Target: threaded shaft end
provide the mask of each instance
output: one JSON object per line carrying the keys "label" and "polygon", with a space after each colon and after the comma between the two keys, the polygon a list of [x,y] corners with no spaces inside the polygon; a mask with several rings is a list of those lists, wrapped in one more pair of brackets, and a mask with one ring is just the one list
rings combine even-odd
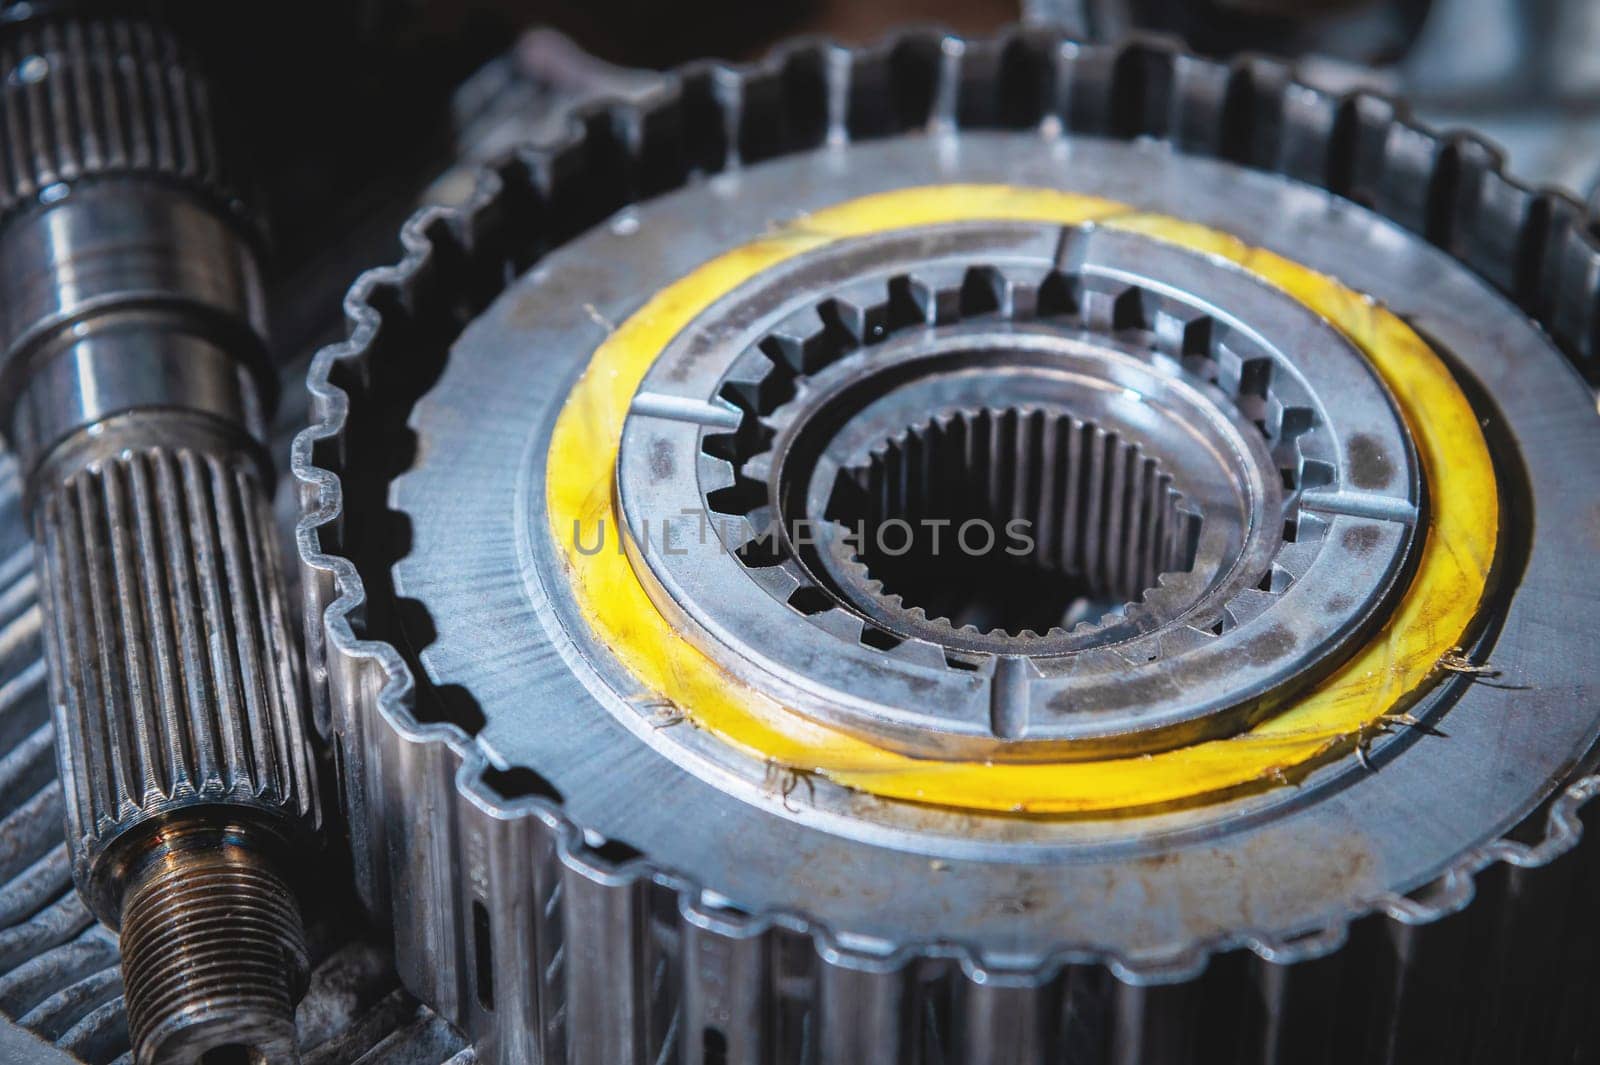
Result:
{"label": "threaded shaft end", "polygon": [[265,854],[241,844],[239,829],[192,846],[164,847],[137,873],[124,898],[121,942],[123,975],[130,1032],[137,1065],[256,1065],[295,1061],[294,1006],[304,982],[309,963],[296,899]]}

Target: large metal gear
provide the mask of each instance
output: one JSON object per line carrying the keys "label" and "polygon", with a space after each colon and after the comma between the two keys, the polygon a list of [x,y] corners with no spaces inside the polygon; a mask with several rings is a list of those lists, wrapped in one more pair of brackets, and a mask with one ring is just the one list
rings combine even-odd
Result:
{"label": "large metal gear", "polygon": [[[1600,592],[1596,377],[1600,250],[1577,204],[1514,183],[1485,144],[1430,134],[1376,96],[1330,97],[1263,60],[1220,65],[1154,41],[1088,46],[1032,30],[986,42],[915,33],[865,51],[802,43],[753,68],[692,67],[639,103],[582,112],[563,139],[517,152],[487,174],[467,207],[413,218],[400,265],[366,273],[349,296],[350,337],[313,361],[313,424],[294,445],[313,698],[335,745],[361,892],[394,929],[402,979],[498,1062],[1574,1061],[1594,1055],[1594,849],[1581,839],[1600,715],[1586,620]],[[851,530],[1013,521],[1033,532],[1026,550],[937,551],[916,537],[891,547]]]}

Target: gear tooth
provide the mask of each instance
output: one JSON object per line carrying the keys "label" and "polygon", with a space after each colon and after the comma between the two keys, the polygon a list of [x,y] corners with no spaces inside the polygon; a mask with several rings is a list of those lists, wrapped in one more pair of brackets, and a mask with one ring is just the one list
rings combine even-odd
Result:
{"label": "gear tooth", "polygon": [[1273,595],[1282,595],[1293,583],[1295,578],[1293,574],[1275,561],[1263,576],[1256,590]]}
{"label": "gear tooth", "polygon": [[894,78],[896,54],[902,43],[899,36],[883,38],[860,48],[841,47],[834,54],[829,64],[830,96],[829,144],[837,146],[847,144],[865,133],[869,136],[885,136],[900,131],[898,114],[885,96]]}
{"label": "gear tooth", "polygon": [[[1040,320],[1075,319],[1081,312],[1081,280],[1077,274],[1060,268],[1051,268],[1039,281],[1033,299],[1033,315]],[[1063,237],[1063,249],[1058,258],[1069,260],[1082,255],[1083,237],[1075,231]]]}
{"label": "gear tooth", "polygon": [[797,561],[786,557],[781,563],[762,573],[756,575],[758,580],[774,597],[782,601],[787,601],[803,588],[812,587],[803,569]]}
{"label": "gear tooth", "polygon": [[812,374],[841,354],[841,347],[847,343],[853,344],[853,339],[834,322],[829,320],[821,306],[807,306],[796,311],[781,321],[769,334],[775,347],[767,350],[769,354],[781,354],[799,375]]}
{"label": "gear tooth", "polygon": [[1114,56],[1111,46],[1101,42],[1074,42],[1073,46],[1058,50],[1056,72],[1057,100],[1064,132],[1108,135],[1112,133],[1110,115],[1114,105],[1109,75]]}
{"label": "gear tooth", "polygon": [[990,96],[993,102],[996,125],[1005,128],[1022,128],[1040,125],[1053,118],[1053,103],[1056,96],[1055,73],[1055,55],[1064,40],[1062,28],[1025,23],[1007,29],[998,34],[994,42],[995,61],[989,78]]}
{"label": "gear tooth", "polygon": [[[583,190],[577,185],[582,167],[572,164],[585,153],[590,128],[575,114],[552,130],[536,144],[519,149],[519,157],[527,170],[529,183],[544,218],[558,217],[557,213],[582,198]],[[563,220],[563,226],[577,220]]]}
{"label": "gear tooth", "polygon": [[[1111,135],[1129,139],[1144,136],[1163,136],[1168,133],[1173,107],[1173,71],[1178,49],[1173,41],[1150,34],[1139,34],[1125,39],[1116,47],[1111,61],[1110,114],[1106,116]],[[1130,106],[1124,101],[1138,101],[1138,106]]]}
{"label": "gear tooth", "polygon": [[758,350],[762,356],[775,370],[791,380],[805,372],[805,347],[807,338],[821,329],[820,319],[816,320],[814,330],[805,331],[813,324],[797,315],[787,319],[759,342]]}
{"label": "gear tooth", "polygon": [[834,609],[818,615],[812,619],[820,627],[848,644],[857,644],[861,642],[865,624],[860,617],[849,611],[841,609]]}
{"label": "gear tooth", "polygon": [[913,981],[909,966],[901,958],[879,959],[852,955],[824,942],[818,945],[816,1032],[817,1062],[909,1061],[911,1048],[906,1042],[914,1038],[903,1018],[914,1015],[911,1010]]}
{"label": "gear tooth", "polygon": [[[1343,98],[1336,116],[1328,158],[1329,170],[1324,179],[1329,191],[1359,203],[1368,203],[1386,214],[1397,205],[1384,180],[1386,165],[1389,161],[1387,147],[1392,128],[1403,119],[1401,109],[1392,98],[1375,92],[1359,90]],[[1414,228],[1415,217],[1400,219],[1409,228]]]}
{"label": "gear tooth", "polygon": [[1207,644],[1214,639],[1214,634],[1190,625],[1181,625],[1166,630],[1161,634],[1158,652],[1158,657],[1173,657]]}
{"label": "gear tooth", "polygon": [[849,280],[833,290],[831,297],[847,307],[854,320],[861,323],[856,335],[864,341],[872,339],[867,323],[876,316],[880,318],[887,305],[889,294],[887,283],[879,279]]}
{"label": "gear tooth", "polygon": [[1186,333],[1191,324],[1208,317],[1204,313],[1170,301],[1157,299],[1152,308],[1150,327],[1153,343],[1157,352],[1181,364]]}
{"label": "gear tooth", "polygon": [[1429,183],[1426,213],[1428,238],[1458,257],[1471,260],[1470,247],[1473,227],[1483,200],[1484,185],[1489,176],[1499,171],[1504,164],[1504,154],[1494,145],[1480,137],[1458,132],[1447,134],[1435,171]]}
{"label": "gear tooth", "polygon": [[773,456],[770,451],[764,451],[747,460],[740,469],[745,477],[756,481],[765,482],[771,477]]}
{"label": "gear tooth", "polygon": [[912,320],[909,324],[948,325],[961,319],[960,294],[966,272],[966,267],[955,263],[919,263],[905,275],[906,290],[923,310],[921,321]]}
{"label": "gear tooth", "polygon": [[1404,106],[1396,104],[1396,119],[1384,143],[1384,183],[1392,200],[1385,212],[1414,232],[1454,254],[1459,228],[1462,201],[1475,197],[1474,178],[1460,142],[1452,137],[1442,137],[1408,119]]}
{"label": "gear tooth", "polygon": [[1299,541],[1291,543],[1285,543],[1280,547],[1275,564],[1285,572],[1291,579],[1304,573],[1319,552],[1319,545],[1314,542]]}
{"label": "gear tooth", "polygon": [[1518,280],[1516,295],[1518,304],[1552,326],[1550,319],[1560,304],[1555,292],[1562,280],[1567,239],[1584,213],[1580,207],[1554,191],[1532,192],[1518,240]]}
{"label": "gear tooth", "polygon": [[1227,629],[1244,624],[1258,616],[1270,607],[1274,597],[1270,594],[1257,589],[1242,589],[1227,604],[1225,611],[1228,621]]}
{"label": "gear tooth", "polygon": [[1010,314],[1014,321],[1033,321],[1050,312],[1048,305],[1041,314],[1039,290],[1056,271],[1053,265],[1048,267],[1025,268],[1007,264],[1004,270],[1008,291]]}
{"label": "gear tooth", "polygon": [[1178,346],[1178,356],[1185,369],[1192,374],[1204,380],[1215,380],[1216,374],[1217,350],[1226,337],[1227,326],[1210,316],[1202,316],[1191,320],[1185,324]]}
{"label": "gear tooth", "polygon": [[1600,378],[1600,318],[1595,309],[1600,293],[1600,238],[1589,228],[1586,209],[1580,204],[1563,198],[1552,202],[1549,217],[1549,235],[1544,248],[1545,266],[1542,274],[1553,287],[1544,292],[1540,304],[1553,334],[1573,352],[1580,370],[1592,383]]}
{"label": "gear tooth", "polygon": [[1214,130],[1213,149],[1219,157],[1271,169],[1294,164],[1298,161],[1277,150],[1274,140],[1287,135],[1272,136],[1284,103],[1285,92],[1293,74],[1287,63],[1253,55],[1238,58],[1226,67],[1226,81],[1220,96],[1221,105]]}
{"label": "gear tooth", "polygon": [[774,335],[768,338],[770,342],[749,349],[741,354],[724,376],[718,398],[733,405],[749,416],[762,416],[786,398],[788,389],[792,389],[794,374],[787,341]]}
{"label": "gear tooth", "polygon": [[[947,75],[944,66],[944,42],[949,39],[948,33],[936,27],[926,26],[897,34],[889,41],[885,61],[887,68],[884,81],[904,90],[906,94],[880,121],[885,132],[912,133],[924,131],[935,117],[941,80]],[[879,123],[869,120],[866,129]],[[881,92],[888,84],[878,86]]]}
{"label": "gear tooth", "polygon": [[947,134],[955,131],[961,114],[964,73],[969,43],[958,35],[946,31],[938,41],[938,52],[934,66],[934,78],[925,125],[928,132]]}
{"label": "gear tooth", "polygon": [[1092,291],[1085,303],[1085,314],[1091,328],[1107,332],[1129,331],[1144,332],[1149,330],[1152,322],[1151,300],[1145,290],[1135,285],[1117,284],[1108,291]]}
{"label": "gear tooth", "polygon": [[[1534,293],[1532,270],[1542,259],[1542,248],[1535,245],[1543,238],[1534,213],[1539,198],[1533,193],[1506,175],[1502,160],[1481,175],[1477,190],[1477,201],[1463,230],[1462,253],[1470,266],[1524,308],[1531,306],[1530,298]],[[1498,150],[1486,144],[1487,149],[1498,154]]]}
{"label": "gear tooth", "polygon": [[720,118],[723,154],[715,169],[724,172],[737,170],[748,161],[746,157],[747,138],[751,130],[745,120],[746,82],[736,69],[716,61],[710,68],[708,83],[711,98],[715,100]]}
{"label": "gear tooth", "polygon": [[1195,986],[1187,983],[1128,983],[1119,979],[1113,982],[1107,1020],[1110,1031],[1104,1060],[1111,1062],[1176,1063],[1189,1060],[1189,1049],[1196,1041],[1196,1026],[1200,1019]]}
{"label": "gear tooth", "polygon": [[947,664],[943,647],[920,639],[907,639],[890,652],[899,660],[926,668],[943,669]]}
{"label": "gear tooth", "polygon": [[1013,317],[1013,288],[1008,278],[993,266],[983,265],[968,268],[963,276],[959,298],[960,314],[963,320],[995,315],[1007,318]]}
{"label": "gear tooth", "polygon": [[[459,878],[429,876],[428,854],[455,853],[461,842],[458,822],[453,818],[413,818],[386,825],[370,844],[375,854],[383,855],[408,889],[391,894],[388,917],[399,927],[441,931],[454,927],[454,917],[464,906]],[[455,802],[457,774],[464,780],[480,775],[470,770],[462,774],[463,758],[452,745],[436,742],[441,731],[465,738],[455,726],[421,728],[399,740],[371,769],[375,788],[403,787],[433,809],[446,809]],[[395,965],[400,977],[415,993],[436,1004],[448,1016],[459,1016],[463,1008],[461,975],[468,965],[460,942],[453,936],[435,936],[431,942],[397,942]]]}
{"label": "gear tooth", "polygon": [[936,321],[938,310],[938,289],[918,274],[904,274],[891,279],[888,284],[888,295],[887,308],[890,321],[898,328],[932,324]]}
{"label": "gear tooth", "polygon": [[1046,998],[1043,987],[1035,974],[1020,976],[981,970],[968,971],[960,982],[951,1059],[972,1065],[1007,1065],[1014,1062],[1042,1063],[1060,1044],[1060,1014]]}
{"label": "gear tooth", "polygon": [[705,493],[709,497],[714,496],[723,490],[734,487],[737,479],[732,463],[724,459],[702,460],[701,475]]}
{"label": "gear tooth", "polygon": [[867,311],[876,293],[866,292],[853,297],[846,293],[835,294],[818,305],[817,311],[825,326],[826,342],[831,348],[824,361],[814,367],[813,372],[861,346],[869,334]]}
{"label": "gear tooth", "polygon": [[[1248,979],[1260,990],[1262,1009],[1246,1013],[1237,1045],[1262,1047],[1261,1065],[1297,1065],[1301,1063],[1353,1060],[1339,1055],[1353,1028],[1340,1011],[1341,977],[1348,978],[1342,958],[1324,952],[1293,964],[1250,958]],[[1277,1018],[1294,1018],[1290,1023],[1274,1022]],[[1344,940],[1342,929],[1337,939],[1341,946]]]}
{"label": "gear tooth", "polygon": [[569,1032],[583,1032],[590,1062],[644,1063],[654,1060],[650,1040],[650,1002],[639,990],[652,987],[656,959],[666,957],[649,933],[653,923],[647,918],[648,881],[609,869],[594,855],[574,846],[563,856],[561,908],[564,1028]]}
{"label": "gear tooth", "polygon": [[[1472,1047],[1472,1024],[1438,1024],[1440,1015],[1466,1016],[1467,1003],[1475,1000],[1469,989],[1479,973],[1479,962],[1471,948],[1472,919],[1466,914],[1458,912],[1420,924],[1392,921],[1384,927],[1391,950],[1380,962],[1377,986],[1391,989],[1386,1002],[1378,1004],[1366,1035],[1368,1044],[1391,1047],[1394,1061],[1433,1061],[1466,1060]],[[1470,895],[1471,876],[1461,876]]]}
{"label": "gear tooth", "polygon": [[1248,142],[1242,134],[1248,132],[1249,111],[1240,105],[1241,72],[1236,68],[1217,63],[1198,63],[1187,55],[1179,54],[1172,59],[1168,136],[1180,150],[1199,152],[1224,158],[1233,158],[1240,150],[1240,141]]}
{"label": "gear tooth", "polygon": [[774,1029],[767,1021],[775,1009],[774,994],[787,954],[781,935],[751,916],[732,912],[703,912],[691,907],[681,907],[682,951],[701,978],[685,981],[679,1010],[683,1062],[718,1061],[734,1062],[775,1060],[776,1047],[769,1045],[768,1036]]}

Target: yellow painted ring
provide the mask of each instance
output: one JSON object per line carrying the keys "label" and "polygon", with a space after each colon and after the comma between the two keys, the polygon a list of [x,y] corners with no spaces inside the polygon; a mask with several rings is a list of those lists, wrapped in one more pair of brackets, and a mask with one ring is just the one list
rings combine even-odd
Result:
{"label": "yellow painted ring", "polygon": [[[554,540],[561,545],[577,602],[593,632],[637,678],[642,694],[670,701],[694,724],[774,765],[826,778],[881,797],[984,811],[1058,815],[1110,814],[1188,805],[1294,780],[1322,761],[1341,755],[1424,692],[1445,658],[1466,636],[1485,593],[1498,535],[1498,496],[1492,463],[1473,410],[1437,354],[1395,314],[1321,274],[1211,228],[1137,211],[1112,201],[1048,189],[987,185],[943,185],[896,190],[840,203],[719,256],[661,291],[602,342],[558,417],[548,455],[547,503]],[[1391,390],[1414,437],[1431,498],[1420,558],[1407,594],[1372,639],[1288,709],[1235,736],[1142,756],[1051,764],[915,759],[805,718],[725,673],[660,615],[624,552],[579,552],[573,528],[623,528],[614,509],[615,466],[624,417],[644,374],[669,341],[719,298],[765,269],[831,242],[912,226],[979,220],[1024,220],[1066,225],[1093,223],[1136,232],[1232,263],[1285,292],[1329,321],[1366,354]]]}

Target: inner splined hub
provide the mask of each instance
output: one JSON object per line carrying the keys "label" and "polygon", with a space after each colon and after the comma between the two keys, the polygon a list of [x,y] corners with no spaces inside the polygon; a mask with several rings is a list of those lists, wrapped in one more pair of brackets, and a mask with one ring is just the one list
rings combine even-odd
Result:
{"label": "inner splined hub", "polygon": [[1021,638],[1090,624],[1143,599],[1163,575],[1193,569],[1202,516],[1187,506],[1170,473],[1136,440],[1059,410],[1011,407],[948,411],[909,427],[872,450],[867,462],[840,472],[825,517],[843,526],[855,542],[858,560],[882,599],[933,622]]}
{"label": "inner splined hub", "polygon": [[[907,231],[807,254],[752,280],[667,346],[634,396],[618,455],[618,500],[645,588],[726,671],[781,696],[792,710],[911,753],[1031,758],[1041,742],[1067,757],[1161,750],[1196,736],[1231,736],[1325,669],[1380,612],[1408,557],[1421,489],[1409,438],[1384,389],[1357,350],[1285,295],[1201,257],[1132,233],[997,223]],[[1383,454],[1386,483],[1354,492],[1350,458]]]}

